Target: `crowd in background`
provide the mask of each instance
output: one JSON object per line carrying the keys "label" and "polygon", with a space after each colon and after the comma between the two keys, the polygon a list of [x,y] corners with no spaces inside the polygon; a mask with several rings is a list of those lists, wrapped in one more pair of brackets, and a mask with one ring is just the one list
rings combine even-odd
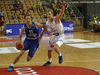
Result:
{"label": "crowd in background", "polygon": [[97,15],[96,14],[92,15],[91,12],[88,17],[88,27],[89,31],[96,32],[100,32],[100,21]]}
{"label": "crowd in background", "polygon": [[[75,15],[73,10],[70,4],[67,3],[65,7],[65,10],[62,18],[63,20],[63,22],[67,22],[67,21],[72,19],[73,18],[77,16]],[[60,11],[62,7],[61,5],[63,0],[57,0],[57,3],[56,4],[54,3],[55,6],[51,6],[53,7],[54,15],[59,14]],[[53,4],[52,3],[52,5],[53,5]],[[65,19],[66,19],[66,20],[65,21]]]}

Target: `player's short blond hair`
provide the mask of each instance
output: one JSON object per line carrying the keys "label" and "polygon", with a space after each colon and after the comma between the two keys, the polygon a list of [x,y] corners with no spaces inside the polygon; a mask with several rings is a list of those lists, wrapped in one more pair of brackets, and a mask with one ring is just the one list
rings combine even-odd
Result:
{"label": "player's short blond hair", "polygon": [[53,11],[49,10],[47,10],[47,13],[51,12],[52,15],[53,13]]}

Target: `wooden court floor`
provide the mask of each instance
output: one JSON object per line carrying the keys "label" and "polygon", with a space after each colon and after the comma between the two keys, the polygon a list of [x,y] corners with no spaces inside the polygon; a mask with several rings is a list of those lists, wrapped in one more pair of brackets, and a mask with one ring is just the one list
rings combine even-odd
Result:
{"label": "wooden court floor", "polygon": [[[79,48],[67,45],[65,44],[73,44],[82,43],[80,44],[85,43],[93,43],[100,42],[100,33],[84,32],[76,32],[72,33],[67,33],[66,32],[65,37],[66,35],[65,40],[72,39],[79,39],[90,40],[86,42],[71,42],[65,43],[60,47],[61,51],[63,54],[63,58],[64,60],[62,64],[59,64],[58,61],[58,55],[54,52],[56,51],[53,51],[52,56],[52,62],[54,62],[50,65],[53,66],[63,66],[78,67],[89,69],[96,71],[100,73],[100,47],[94,48]],[[47,62],[48,59],[47,56],[48,49],[47,51],[48,45],[48,41],[49,37],[48,36],[44,36],[41,41],[40,44],[39,48],[35,54],[31,61],[27,62],[26,60],[27,54],[29,52],[27,52],[23,55],[19,61],[15,66],[15,67],[26,66],[43,66],[44,63]],[[9,67],[9,66],[13,61],[17,55],[19,53],[3,53],[1,54],[0,52],[0,68],[5,68]],[[15,45],[16,41],[11,41],[9,42],[0,42],[0,48],[7,47],[15,47]],[[16,39],[19,37],[17,36],[0,36],[0,40],[7,39]]]}

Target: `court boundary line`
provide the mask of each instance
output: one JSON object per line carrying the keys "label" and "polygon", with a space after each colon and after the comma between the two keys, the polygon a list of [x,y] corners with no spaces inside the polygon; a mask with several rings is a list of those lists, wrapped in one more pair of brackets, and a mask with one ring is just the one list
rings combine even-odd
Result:
{"label": "court boundary line", "polygon": [[[65,62],[100,62],[100,60],[80,60],[78,61],[62,61]],[[46,63],[44,62],[29,62],[27,63],[16,63],[19,64],[23,64],[36,63]],[[1,65],[11,65],[9,64],[0,64]],[[54,62],[59,62],[57,61],[51,61]]]}

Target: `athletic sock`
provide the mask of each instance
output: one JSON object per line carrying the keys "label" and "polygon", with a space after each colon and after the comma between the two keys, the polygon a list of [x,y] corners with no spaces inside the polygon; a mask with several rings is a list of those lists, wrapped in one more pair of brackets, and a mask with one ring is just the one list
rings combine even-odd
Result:
{"label": "athletic sock", "polygon": [[50,57],[49,62],[52,62],[52,58],[51,59]]}
{"label": "athletic sock", "polygon": [[12,66],[14,66],[13,62],[11,65]]}
{"label": "athletic sock", "polygon": [[60,53],[59,56],[62,56],[62,53]]}
{"label": "athletic sock", "polygon": [[28,58],[28,56],[26,60],[29,61]]}

